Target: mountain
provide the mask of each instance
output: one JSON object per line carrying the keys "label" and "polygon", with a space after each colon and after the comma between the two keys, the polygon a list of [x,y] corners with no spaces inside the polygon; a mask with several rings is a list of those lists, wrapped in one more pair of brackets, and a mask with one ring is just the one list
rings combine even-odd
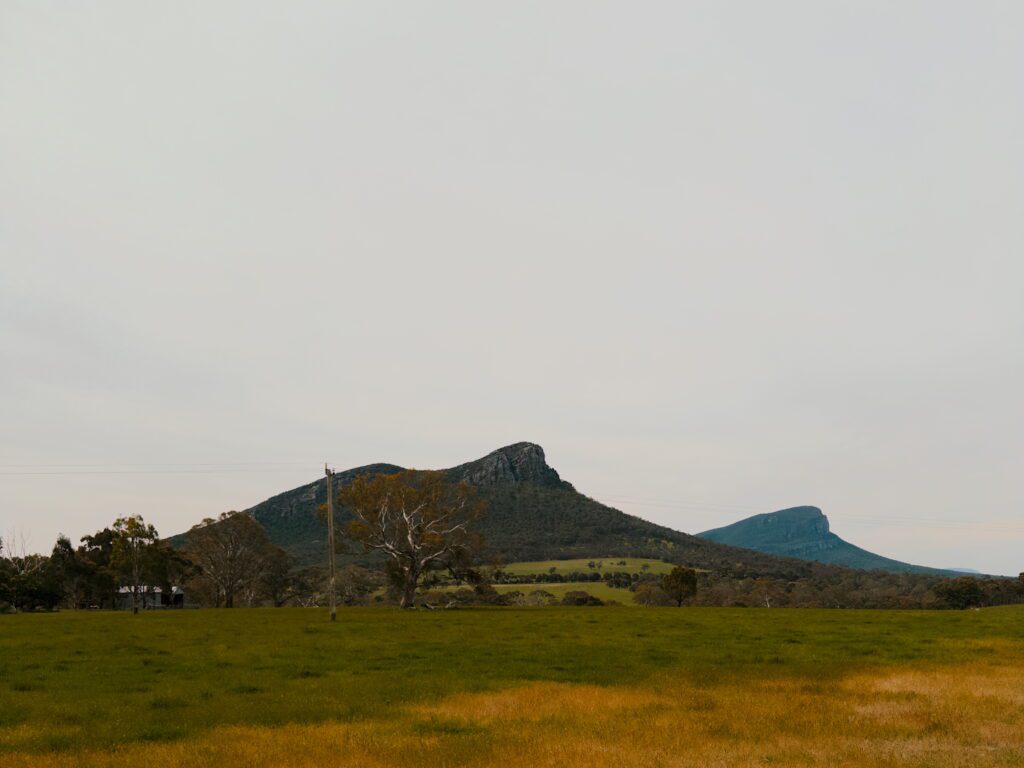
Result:
{"label": "mountain", "polygon": [[749,548],[764,553],[797,558],[857,569],[950,576],[957,574],[951,569],[945,570],[909,564],[878,555],[851,544],[830,531],[829,520],[818,507],[800,506],[750,517],[727,526],[696,534],[702,539],[732,546]]}
{"label": "mountain", "polygon": [[[501,448],[479,459],[445,470],[452,480],[464,480],[474,485],[487,503],[487,512],[475,526],[487,542],[487,556],[512,561],[586,557],[629,556],[661,558],[709,570],[726,571],[739,577],[752,574],[794,579],[820,572],[823,566],[797,559],[785,558],[720,544],[657,525],[602,504],[578,492],[547,463],[542,447],[525,441]],[[321,478],[306,485],[281,493],[245,510],[263,525],[271,541],[289,551],[301,565],[323,564],[326,560],[326,531],[315,510],[326,501],[326,479]],[[337,485],[343,485],[358,476],[395,473],[403,468],[381,462],[336,473]],[[373,557],[356,551],[342,557],[343,562],[370,562]],[[342,526],[352,517],[343,507],[335,511]],[[184,533],[170,539],[177,547],[185,544]]]}

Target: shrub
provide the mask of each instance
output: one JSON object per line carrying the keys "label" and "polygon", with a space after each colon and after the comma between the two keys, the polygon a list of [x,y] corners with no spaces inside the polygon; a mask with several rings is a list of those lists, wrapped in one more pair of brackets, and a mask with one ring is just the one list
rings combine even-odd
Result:
{"label": "shrub", "polygon": [[934,588],[935,593],[948,607],[961,610],[981,605],[984,597],[979,581],[973,577],[967,576],[959,578],[950,579],[941,583]]}
{"label": "shrub", "polygon": [[599,606],[604,604],[599,598],[595,597],[584,591],[578,590],[576,591],[570,591],[565,594],[562,600],[562,605],[587,606]]}
{"label": "shrub", "polygon": [[657,606],[669,606],[674,604],[672,600],[666,592],[659,586],[655,584],[642,584],[636,587],[633,599],[637,604],[650,607]]}
{"label": "shrub", "polygon": [[482,604],[491,604],[498,605],[503,604],[502,595],[492,586],[488,584],[479,584],[474,587],[473,591],[476,601]]}
{"label": "shrub", "polygon": [[533,606],[548,606],[557,604],[558,600],[552,593],[544,590],[534,590],[525,598],[525,604]]}

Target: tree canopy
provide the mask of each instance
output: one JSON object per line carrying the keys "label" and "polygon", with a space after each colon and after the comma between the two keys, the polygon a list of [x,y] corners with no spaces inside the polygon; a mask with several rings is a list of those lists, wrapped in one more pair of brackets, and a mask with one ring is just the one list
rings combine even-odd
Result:
{"label": "tree canopy", "polygon": [[691,598],[697,593],[697,575],[694,569],[681,566],[677,566],[662,578],[661,588],[677,607],[681,607],[686,600]]}
{"label": "tree canopy", "polygon": [[442,472],[406,470],[395,474],[356,478],[341,490],[340,498],[355,518],[347,526],[347,534],[367,550],[379,552],[387,558],[389,575],[398,587],[402,608],[413,608],[417,586],[424,572],[451,567],[464,568],[467,553],[480,546],[482,540],[470,530],[470,524],[482,515],[483,505],[473,488],[465,482],[451,483]]}
{"label": "tree canopy", "polygon": [[274,582],[275,600],[281,596],[280,571],[283,566],[287,572],[287,555],[279,548],[270,543],[262,526],[248,514],[227,511],[215,519],[207,518],[189,530],[187,536],[187,554],[198,570],[205,584],[197,584],[201,589],[204,585],[212,591],[215,604],[229,608],[234,607],[236,597],[257,592],[261,577]]}

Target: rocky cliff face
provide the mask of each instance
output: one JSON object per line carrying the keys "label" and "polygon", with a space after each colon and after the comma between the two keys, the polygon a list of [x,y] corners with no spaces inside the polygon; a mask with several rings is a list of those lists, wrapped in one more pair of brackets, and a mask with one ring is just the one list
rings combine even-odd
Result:
{"label": "rocky cliff face", "polygon": [[[599,505],[581,496],[548,465],[542,447],[525,441],[498,449],[479,459],[444,471],[454,480],[468,482],[479,487],[481,495],[488,503],[490,509],[478,528],[494,550],[508,554],[536,544],[538,560],[558,555],[577,557],[603,554],[619,548],[596,542],[592,548],[582,548],[584,543],[604,540],[586,530],[576,531],[578,522],[570,511],[580,504]],[[316,511],[326,500],[326,481],[321,477],[313,482],[277,495],[245,510],[263,525],[271,541],[287,549],[301,564],[322,563],[325,557],[325,528]],[[343,487],[359,476],[390,474],[402,471],[402,467],[393,464],[377,463],[335,473],[337,487]],[[617,511],[602,509],[599,517],[612,516],[601,523],[601,536],[610,537],[616,529],[616,522],[629,517]],[[649,538],[682,535],[645,523],[642,532],[635,532],[633,538],[642,544]],[[551,529],[558,526],[571,529],[571,535],[554,536]],[[176,546],[183,546],[186,540],[183,533],[169,539]],[[342,507],[337,515],[343,525],[350,517]],[[633,550],[625,548],[623,555]]]}
{"label": "rocky cliff face", "polygon": [[750,519],[754,528],[759,528],[762,536],[769,539],[784,541],[806,540],[826,537],[830,533],[829,520],[819,508],[810,506],[792,508],[774,513],[760,515]]}
{"label": "rocky cliff face", "polygon": [[501,448],[480,459],[454,468],[450,471],[456,479],[465,480],[474,485],[483,486],[507,483],[530,482],[559,486],[562,482],[557,472],[547,464],[542,447],[534,443],[522,442]]}

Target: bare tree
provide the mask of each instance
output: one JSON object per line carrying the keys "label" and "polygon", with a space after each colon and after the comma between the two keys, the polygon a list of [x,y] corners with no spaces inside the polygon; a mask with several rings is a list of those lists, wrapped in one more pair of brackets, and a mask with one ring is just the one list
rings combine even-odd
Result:
{"label": "bare tree", "polygon": [[38,605],[53,606],[60,602],[60,587],[47,578],[49,574],[49,558],[40,554],[13,555],[0,563],[0,603],[8,599],[15,610],[30,609]]}
{"label": "bare tree", "polygon": [[482,503],[468,483],[451,484],[442,472],[407,470],[396,474],[357,478],[341,492],[342,501],[355,518],[347,527],[348,535],[369,551],[379,551],[389,558],[389,572],[398,584],[402,608],[413,608],[419,579],[425,572],[446,567],[449,561],[463,559],[466,552],[479,546],[480,540],[469,531],[469,524],[482,513]]}
{"label": "bare tree", "polygon": [[763,602],[766,608],[772,608],[772,600],[778,596],[779,589],[775,581],[768,577],[759,577],[754,584],[754,591]]}

